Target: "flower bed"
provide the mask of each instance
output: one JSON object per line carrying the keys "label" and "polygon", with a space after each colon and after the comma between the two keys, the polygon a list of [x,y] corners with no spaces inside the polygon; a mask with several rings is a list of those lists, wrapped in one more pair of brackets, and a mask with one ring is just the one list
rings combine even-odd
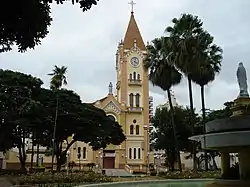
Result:
{"label": "flower bed", "polygon": [[62,183],[66,184],[75,183],[73,184],[86,183],[95,183],[112,182],[112,178],[108,177],[98,174],[91,172],[87,174],[77,173],[73,173],[68,175],[65,173],[58,173],[52,174],[48,172],[44,172],[46,173],[38,173],[34,174],[22,175],[14,177],[9,177],[9,181],[14,185],[36,184],[62,184]]}
{"label": "flower bed", "polygon": [[202,179],[209,178],[220,178],[221,174],[221,171],[199,171],[193,172],[195,171],[187,170],[189,171],[178,172],[180,171],[170,172],[160,172],[159,175],[161,177],[169,179],[197,179],[204,178]]}

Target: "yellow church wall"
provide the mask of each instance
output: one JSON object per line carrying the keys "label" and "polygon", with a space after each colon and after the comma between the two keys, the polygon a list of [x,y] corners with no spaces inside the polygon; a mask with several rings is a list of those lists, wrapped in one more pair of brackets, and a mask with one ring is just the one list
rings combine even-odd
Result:
{"label": "yellow church wall", "polygon": [[[69,161],[72,161],[76,163],[77,164],[79,164],[79,160],[77,156],[78,154],[78,147],[82,148],[81,149],[81,153],[80,164],[83,164],[92,163],[94,159],[94,152],[91,147],[87,144],[83,142],[78,141],[76,142],[71,146],[70,150]],[[83,158],[83,148],[86,147],[86,156],[87,157]]]}

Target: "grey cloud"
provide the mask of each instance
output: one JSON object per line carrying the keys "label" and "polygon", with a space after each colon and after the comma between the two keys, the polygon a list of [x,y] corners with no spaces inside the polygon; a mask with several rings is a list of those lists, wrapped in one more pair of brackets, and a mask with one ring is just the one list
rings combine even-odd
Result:
{"label": "grey cloud", "polygon": [[[130,16],[130,8],[126,1],[108,0],[110,1],[100,1],[99,5],[95,7],[88,12],[82,13],[81,9],[77,6],[72,6],[69,2],[62,6],[56,5],[52,5],[52,13],[54,20],[50,29],[50,33],[35,50],[31,50],[24,54],[17,53],[16,50],[0,55],[1,67],[30,73],[43,79],[45,86],[49,86],[49,78],[47,75],[51,70],[55,64],[60,65],[64,65],[68,67],[68,77],[69,83],[68,88],[73,89],[82,96],[82,100],[91,102],[107,95],[107,85],[111,80],[115,85],[115,55],[118,43],[124,36]],[[222,65],[222,70],[220,74],[213,83],[209,84],[206,90],[206,99],[208,108],[218,108],[222,106],[225,101],[233,100],[238,94],[238,89],[235,74],[238,62],[243,61],[249,75],[250,73],[250,40],[249,36],[250,24],[248,23],[250,2],[249,0],[234,1],[222,0],[212,0],[208,1],[192,0],[160,0],[150,1],[146,3],[142,0],[137,0],[135,8],[135,16],[145,42],[151,40],[164,34],[164,29],[170,24],[173,17],[179,17],[181,13],[188,12],[199,16],[204,23],[204,26],[215,38],[216,43],[222,47],[224,51],[224,59]],[[185,78],[180,85],[173,87],[179,104],[189,105],[188,95],[187,82]],[[150,89],[150,94],[154,96],[156,105],[166,101],[162,92],[158,89]],[[199,111],[200,105],[200,91],[199,87],[194,85],[194,100],[195,106]]]}

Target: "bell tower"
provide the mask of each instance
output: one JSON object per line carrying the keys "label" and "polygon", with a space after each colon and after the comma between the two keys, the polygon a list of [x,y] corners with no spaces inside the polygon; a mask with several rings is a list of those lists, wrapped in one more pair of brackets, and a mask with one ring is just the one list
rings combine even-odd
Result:
{"label": "bell tower", "polygon": [[146,48],[137,24],[135,19],[133,7],[135,3],[132,1],[131,3],[132,9],[128,26],[125,35],[124,39],[119,42],[118,49],[116,55],[116,62],[117,84],[116,82],[117,98],[118,102],[122,104],[126,107],[125,133],[127,138],[126,141],[126,156],[128,165],[133,165],[137,164],[141,167],[149,162],[148,160],[149,144],[149,136],[148,132],[149,128],[149,91],[148,72],[144,70],[143,63],[146,53]]}

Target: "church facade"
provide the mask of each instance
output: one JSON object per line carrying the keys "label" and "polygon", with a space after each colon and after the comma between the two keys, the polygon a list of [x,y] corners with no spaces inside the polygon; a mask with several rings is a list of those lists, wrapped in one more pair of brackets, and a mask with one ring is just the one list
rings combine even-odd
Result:
{"label": "church facade", "polygon": [[[84,168],[88,169],[88,165],[96,165],[103,169],[109,169],[114,168],[136,170],[142,171],[147,169],[150,162],[149,145],[149,113],[152,109],[152,106],[148,104],[152,102],[152,98],[149,98],[149,89],[148,74],[143,67],[143,60],[146,54],[146,48],[135,19],[133,11],[132,11],[126,33],[124,39],[119,43],[116,55],[116,82],[113,86],[110,82],[108,94],[106,96],[94,102],[93,105],[104,110],[107,114],[115,120],[121,125],[126,136],[126,140],[122,144],[117,146],[111,145],[104,149],[95,151],[87,144],[82,142],[77,142],[72,145],[69,151],[68,160],[76,163],[76,168],[84,169]],[[8,153],[5,157],[4,168],[18,168],[19,166],[18,153],[14,151],[8,151]],[[39,159],[43,160],[43,165],[47,167],[51,166],[51,156],[46,156],[41,146],[40,149]],[[30,152],[27,152],[27,167],[29,167],[31,158]],[[27,148],[29,151],[32,143],[30,142]],[[1,161],[1,169],[3,165]]]}
{"label": "church facade", "polygon": [[[109,86],[109,91],[105,97],[94,102],[93,104],[97,107],[103,109],[107,114],[117,121],[121,125],[126,136],[126,140],[119,146],[110,145],[103,150],[93,151],[87,144],[80,142],[76,142],[71,148],[69,157],[71,161],[85,165],[88,163],[94,163],[105,169],[112,168],[117,168],[124,169],[126,165],[136,170],[144,170],[149,163],[149,93],[148,74],[143,67],[143,60],[146,54],[146,48],[141,35],[132,11],[124,40],[119,43],[116,55],[116,84],[113,86],[111,82]],[[78,152],[81,153],[81,158],[77,159]],[[113,93],[113,89],[116,89],[116,94]]]}

